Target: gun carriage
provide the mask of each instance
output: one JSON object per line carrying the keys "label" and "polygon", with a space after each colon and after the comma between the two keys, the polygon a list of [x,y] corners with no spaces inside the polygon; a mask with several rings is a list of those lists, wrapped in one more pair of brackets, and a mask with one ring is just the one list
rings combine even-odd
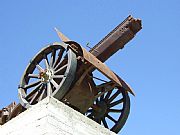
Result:
{"label": "gun carriage", "polygon": [[[135,19],[131,16],[129,16],[103,39],[89,51],[88,51],[76,42],[69,39],[56,29],[58,35],[62,41],[61,43],[56,42],[47,46],[38,52],[30,62],[25,70],[20,82],[18,89],[18,94],[20,102],[18,105],[14,103],[0,111],[1,120],[0,123],[3,124],[27,109],[36,104],[48,96],[51,96],[55,98],[80,112],[103,126],[117,133],[118,133],[125,123],[129,114],[130,108],[130,101],[128,93],[134,94],[133,90],[129,87],[127,83],[105,65],[104,62],[120,49],[122,49],[127,42],[130,41],[141,28],[141,20]],[[101,77],[96,77],[97,72]]]}

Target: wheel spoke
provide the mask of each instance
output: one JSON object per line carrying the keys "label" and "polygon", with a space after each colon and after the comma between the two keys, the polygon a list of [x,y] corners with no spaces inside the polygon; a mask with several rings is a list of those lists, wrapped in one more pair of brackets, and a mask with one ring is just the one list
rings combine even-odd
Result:
{"label": "wheel spoke", "polygon": [[90,109],[86,112],[88,113],[92,113],[93,109]]}
{"label": "wheel spoke", "polygon": [[109,115],[107,115],[107,119],[108,118],[115,123],[117,123],[117,122],[114,118]]}
{"label": "wheel spoke", "polygon": [[30,102],[28,103],[32,104],[37,100],[40,94],[40,92],[38,90],[34,95]]}
{"label": "wheel spoke", "polygon": [[58,57],[55,62],[53,66],[55,68],[59,62],[60,62],[64,52],[64,49],[60,49],[59,54],[58,52]]}
{"label": "wheel spoke", "polygon": [[[112,90],[113,87],[110,87],[106,86],[108,87],[105,86],[103,87],[96,87],[99,93],[94,97],[96,98],[101,97],[100,100],[103,100],[101,99],[106,100],[104,97],[105,93],[106,93]],[[110,96],[109,94],[108,97],[107,98]],[[112,93],[108,93],[110,94]],[[99,86],[100,86],[100,85],[99,84]]]}
{"label": "wheel spoke", "polygon": [[38,64],[36,66],[39,71],[40,72],[44,71],[42,67]]}
{"label": "wheel spoke", "polygon": [[109,109],[109,112],[119,113],[123,111],[120,109]]}
{"label": "wheel spoke", "polygon": [[44,54],[44,61],[46,69],[50,68],[49,67],[49,64],[48,59],[46,54]]}
{"label": "wheel spoke", "polygon": [[28,77],[33,78],[37,78],[38,80],[39,76],[38,74],[28,74]]}
{"label": "wheel spoke", "polygon": [[31,91],[26,97],[27,100],[29,98],[39,90],[40,86],[42,86],[42,83],[41,83],[37,85],[34,90]]}
{"label": "wheel spoke", "polygon": [[100,101],[98,100],[100,99],[96,98],[96,104]]}
{"label": "wheel spoke", "polygon": [[37,81],[27,85],[25,85],[24,89],[28,89],[32,87],[34,87],[40,83],[42,82],[39,80]]}
{"label": "wheel spoke", "polygon": [[110,96],[112,92],[112,90],[111,90],[106,94],[105,98],[106,102]]}
{"label": "wheel spoke", "polygon": [[[105,93],[106,92],[101,92],[94,97],[97,98],[98,98],[104,95]],[[101,99],[100,98],[100,100],[101,100]]]}
{"label": "wheel spoke", "polygon": [[105,118],[102,119],[103,124],[107,129],[108,127],[107,123],[105,119]]}
{"label": "wheel spoke", "polygon": [[47,96],[50,96],[52,94],[52,90],[50,82],[48,83],[47,84]]}
{"label": "wheel spoke", "polygon": [[57,64],[54,68],[55,71],[60,67],[63,65],[65,65],[66,59],[67,58],[63,58],[62,61]]}
{"label": "wheel spoke", "polygon": [[53,75],[53,78],[63,78],[65,76],[63,75]]}
{"label": "wheel spoke", "polygon": [[53,67],[53,65],[55,61],[56,52],[54,48],[51,54],[50,67]]}
{"label": "wheel spoke", "polygon": [[116,101],[110,104],[109,107],[112,107],[117,105],[121,103],[123,103],[123,98],[121,99]]}
{"label": "wheel spoke", "polygon": [[56,89],[58,88],[58,84],[52,79],[51,78],[51,82]]}
{"label": "wheel spoke", "polygon": [[100,96],[100,101],[104,100],[104,94]]}
{"label": "wheel spoke", "polygon": [[92,119],[93,117],[92,113],[88,115],[87,116],[87,117]]}
{"label": "wheel spoke", "polygon": [[120,90],[116,90],[118,91],[108,100],[108,103],[110,103],[121,93]]}
{"label": "wheel spoke", "polygon": [[41,94],[38,100],[39,101],[41,101],[42,100],[45,93],[45,88],[42,87],[43,89]]}
{"label": "wheel spoke", "polygon": [[55,74],[61,71],[69,65],[67,64],[65,64],[65,65],[61,67],[57,70],[55,68],[56,71],[53,73]]}

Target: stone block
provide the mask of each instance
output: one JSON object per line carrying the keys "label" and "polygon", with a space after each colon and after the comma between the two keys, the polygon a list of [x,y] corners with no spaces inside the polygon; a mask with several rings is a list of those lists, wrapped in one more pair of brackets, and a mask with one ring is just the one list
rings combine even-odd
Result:
{"label": "stone block", "polygon": [[43,100],[37,104],[27,110],[0,127],[0,135],[116,135],[116,134],[112,132],[88,118],[82,114],[73,109],[61,102],[52,97],[48,97]]}

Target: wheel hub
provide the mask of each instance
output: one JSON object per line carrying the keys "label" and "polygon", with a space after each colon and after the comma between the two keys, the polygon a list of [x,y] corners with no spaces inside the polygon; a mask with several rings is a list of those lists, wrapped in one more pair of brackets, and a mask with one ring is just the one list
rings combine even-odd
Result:
{"label": "wheel hub", "polygon": [[94,115],[97,119],[104,117],[106,115],[108,108],[107,103],[105,101],[101,101],[97,103],[98,109],[99,110],[95,110]]}
{"label": "wheel hub", "polygon": [[50,81],[52,78],[53,72],[49,69],[45,69],[45,70],[39,73],[39,75],[41,79],[42,82],[46,83],[50,82]]}

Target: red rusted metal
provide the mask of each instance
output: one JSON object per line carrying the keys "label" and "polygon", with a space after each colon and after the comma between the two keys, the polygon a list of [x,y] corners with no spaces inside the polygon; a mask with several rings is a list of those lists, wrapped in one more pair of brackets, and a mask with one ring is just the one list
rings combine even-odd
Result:
{"label": "red rusted metal", "polygon": [[[94,68],[98,70],[108,78],[116,83],[117,85],[122,86],[121,83],[117,77],[114,73],[115,72],[113,72],[103,63],[99,60],[93,55],[89,52],[87,51],[82,47],[83,53],[83,57],[86,61],[87,63],[88,61],[89,65],[92,65],[88,68],[86,68],[87,71],[85,73],[88,71],[88,72],[92,72]],[[76,83],[81,83],[79,82],[81,79],[81,78],[83,75],[79,78],[79,81]]]}
{"label": "red rusted metal", "polygon": [[128,16],[126,19],[113,30],[104,38],[96,45],[90,50],[90,54],[91,53],[97,58],[101,61],[104,62],[120,49],[122,49],[125,45],[128,42],[133,38],[138,31],[142,29],[141,20],[139,19],[135,19],[131,16]]}

